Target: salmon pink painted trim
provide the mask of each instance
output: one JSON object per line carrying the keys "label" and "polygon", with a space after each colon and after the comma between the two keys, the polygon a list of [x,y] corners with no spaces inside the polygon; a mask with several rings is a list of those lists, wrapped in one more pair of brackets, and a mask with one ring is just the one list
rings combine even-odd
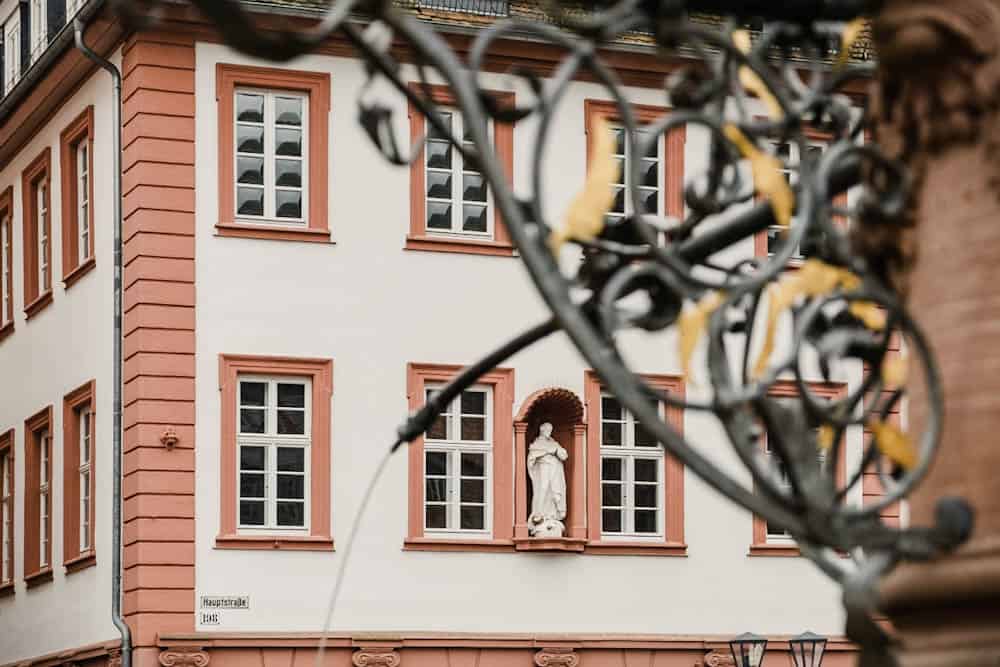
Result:
{"label": "salmon pink painted trim", "polygon": [[[686,556],[684,498],[684,465],[667,452],[664,459],[665,475],[665,538],[659,541],[639,542],[626,542],[602,539],[600,500],[601,496],[600,423],[600,404],[602,384],[595,371],[587,370],[584,378],[588,441],[587,465],[588,475],[588,538],[587,553],[614,555],[645,555]],[[682,378],[675,376],[642,374],[642,378],[653,388],[683,400],[685,389]],[[684,411],[676,408],[666,407],[666,417],[671,426],[681,435],[684,430]]]}
{"label": "salmon pink painted trim", "polygon": [[[331,407],[333,364],[332,359],[320,359],[222,354],[219,358],[219,384],[221,395],[221,430],[220,533],[216,539],[216,548],[316,550],[332,550],[330,497],[331,491]],[[310,508],[311,521],[308,538],[298,539],[278,535],[266,536],[248,536],[239,534],[237,527],[237,405],[238,379],[240,374],[277,375],[307,377],[311,380],[312,394],[312,409],[310,457]]]}
{"label": "salmon pink painted trim", "polygon": [[[683,220],[685,207],[683,197],[684,175],[684,149],[686,141],[686,128],[682,126],[673,129],[667,134],[665,142],[663,183],[665,202],[665,213]],[[609,100],[586,99],[584,105],[587,163],[591,162],[592,142],[590,138],[594,124],[598,118],[613,122],[621,122],[621,113],[616,103]],[[671,110],[665,107],[637,104],[632,104],[631,108],[638,122],[642,124],[648,124],[665,116]]]}
{"label": "salmon pink painted trim", "polygon": [[[480,378],[478,384],[491,385],[493,396],[493,492],[492,539],[480,540],[426,538],[424,534],[424,477],[423,473],[424,439],[422,435],[408,445],[408,530],[404,545],[405,550],[442,551],[486,551],[507,550],[513,546],[513,507],[511,490],[513,485],[513,446],[511,430],[514,388],[514,370],[510,368],[496,368]],[[424,404],[425,386],[428,382],[441,383],[450,381],[463,367],[454,365],[419,363],[408,363],[407,368],[407,392],[408,404],[411,411],[418,409]]]}
{"label": "salmon pink painted trim", "polygon": [[[53,498],[56,489],[52,475],[53,461],[56,451],[54,434],[52,430],[53,418],[53,408],[50,404],[24,421],[25,453],[24,530],[23,563],[24,580],[29,588],[40,583],[50,580],[52,576],[52,516]],[[49,481],[49,492],[47,497],[49,522],[48,527],[46,561],[49,565],[41,567],[40,538],[40,490],[41,470],[39,463],[40,431],[49,430],[49,455],[47,465],[46,477]]]}
{"label": "salmon pink painted trim", "polygon": [[[67,573],[75,572],[96,564],[95,521],[96,460],[93,444],[96,440],[95,380],[90,380],[66,395],[63,401],[63,541],[64,563]],[[81,552],[79,548],[80,539],[79,512],[81,492],[79,476],[80,450],[80,409],[89,408],[91,412],[90,426],[91,456],[90,464],[89,513],[89,549]]]}
{"label": "salmon pink painted trim", "polygon": [[[498,208],[494,204],[494,239],[487,241],[482,241],[430,234],[426,231],[426,215],[424,153],[422,146],[419,153],[413,157],[410,167],[410,226],[404,249],[409,250],[443,252],[511,257],[516,255],[515,249]],[[507,123],[494,123],[494,149],[504,168],[508,184],[513,182],[514,125]],[[428,94],[436,105],[455,106],[455,98],[449,87],[445,86],[410,83],[410,89],[422,97]],[[426,133],[426,118],[411,102],[409,109],[411,147],[416,147]],[[500,91],[485,91],[493,97],[502,109],[512,109],[516,105],[514,92]]]}
{"label": "salmon pink painted trim", "polygon": [[[800,549],[795,544],[780,544],[768,543],[767,536],[766,521],[758,515],[753,515],[753,539],[748,552],[748,556],[785,557],[801,557]],[[831,400],[841,398],[845,395],[847,388],[845,384],[839,383],[805,382],[806,386],[814,396]],[[792,380],[779,380],[774,384],[769,392],[770,397],[799,397],[799,389],[797,383]],[[846,478],[846,448],[841,446],[835,472],[837,484],[842,485]],[[760,444],[761,448],[765,447],[765,440],[761,437]]]}
{"label": "salmon pink painted trim", "polygon": [[[14,594],[15,590],[14,584],[15,578],[14,573],[15,555],[17,551],[16,538],[16,515],[14,503],[17,496],[15,482],[16,482],[15,467],[16,462],[14,440],[14,430],[13,427],[0,435],[0,453],[8,457],[8,461],[10,476],[9,482],[10,498],[11,503],[9,516],[10,520],[8,528],[10,532],[10,539],[9,543],[11,568],[9,579],[0,582],[0,597],[5,597]],[[4,481],[0,479],[0,486]],[[4,554],[0,554],[1,559]]]}
{"label": "salmon pink painted trim", "polygon": [[[24,297],[26,319],[32,318],[52,301],[52,278],[53,270],[51,249],[52,245],[51,222],[52,217],[51,196],[51,149],[47,146],[28,166],[22,173],[22,205]],[[48,275],[49,283],[45,285],[38,285],[38,269],[39,265],[38,246],[37,210],[35,189],[43,180],[48,182],[45,190],[47,215],[45,221],[45,232],[49,242],[46,246],[46,261],[49,268]]]}
{"label": "salmon pink painted trim", "polygon": [[[67,289],[95,266],[94,191],[93,122],[93,105],[89,106],[63,130],[60,136],[61,209],[63,281]],[[77,215],[77,203],[79,183],[77,176],[77,149],[81,142],[87,142],[88,180],[88,214],[89,224],[88,247],[85,260],[80,263],[78,254],[79,233]]]}
{"label": "salmon pink painted trim", "polygon": [[[216,66],[216,91],[218,111],[218,128],[219,217],[216,232],[220,236],[275,240],[330,241],[330,232],[328,220],[328,144],[330,100],[330,74],[323,72],[312,72],[273,68],[242,66],[220,63]],[[309,130],[307,228],[301,229],[239,221],[236,215],[234,196],[234,163],[235,149],[234,126],[234,93],[237,86],[254,86],[268,89],[301,92],[309,95]]]}

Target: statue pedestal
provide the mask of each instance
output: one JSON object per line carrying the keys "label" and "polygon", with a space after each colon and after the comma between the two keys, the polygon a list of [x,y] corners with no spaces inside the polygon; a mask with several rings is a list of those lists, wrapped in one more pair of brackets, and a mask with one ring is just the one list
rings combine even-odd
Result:
{"label": "statue pedestal", "polygon": [[585,538],[562,537],[537,537],[519,538],[515,537],[514,542],[516,551],[561,552],[583,552],[587,541]]}

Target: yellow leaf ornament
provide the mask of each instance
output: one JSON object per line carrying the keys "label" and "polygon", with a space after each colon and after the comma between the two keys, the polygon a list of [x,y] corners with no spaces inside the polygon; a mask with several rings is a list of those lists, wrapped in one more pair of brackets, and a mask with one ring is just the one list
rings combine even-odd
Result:
{"label": "yellow leaf ornament", "polygon": [[782,173],[783,163],[777,158],[766,153],[755,146],[737,126],[728,123],[724,128],[725,135],[737,148],[743,157],[749,161],[756,190],[761,196],[767,197],[771,204],[777,223],[784,227],[789,227],[795,204],[795,195]]}
{"label": "yellow leaf ornament", "polygon": [[838,68],[845,66],[850,56],[851,49],[862,33],[866,23],[866,19],[862,18],[856,18],[847,24],[842,34],[841,41],[841,46],[835,66]]}
{"label": "yellow leaf ornament", "polygon": [[686,305],[678,319],[679,341],[680,355],[683,374],[686,379],[689,375],[691,359],[701,335],[707,326],[708,319],[711,315],[723,302],[723,295],[718,292],[709,292],[695,305]]}
{"label": "yellow leaf ornament", "polygon": [[[759,76],[749,67],[744,65],[739,68],[739,74],[740,84],[748,91],[758,97],[767,108],[770,115],[774,120],[780,120],[785,115],[777,99]],[[749,30],[736,30],[732,36],[732,41],[739,50],[747,55],[751,49],[751,40]]]}
{"label": "yellow leaf ornament", "polygon": [[909,470],[916,466],[918,457],[915,445],[909,437],[896,426],[882,422],[870,422],[868,426],[874,436],[876,445],[882,454],[903,468]]}

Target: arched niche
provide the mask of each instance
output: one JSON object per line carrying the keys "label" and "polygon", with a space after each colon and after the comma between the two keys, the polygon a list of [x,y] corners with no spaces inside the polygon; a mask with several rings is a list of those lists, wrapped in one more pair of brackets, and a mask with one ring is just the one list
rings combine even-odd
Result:
{"label": "arched niche", "polygon": [[[515,527],[514,536],[517,549],[524,550],[582,551],[586,542],[587,531],[586,516],[586,476],[585,472],[586,450],[586,428],[583,403],[575,393],[565,388],[551,387],[536,391],[524,401],[514,421],[515,441]],[[565,466],[567,485],[567,515],[564,521],[566,532],[564,538],[534,538],[529,535],[528,518],[531,499],[531,486],[527,474],[527,448],[538,435],[540,426],[547,421],[553,425],[553,436],[569,453]]]}

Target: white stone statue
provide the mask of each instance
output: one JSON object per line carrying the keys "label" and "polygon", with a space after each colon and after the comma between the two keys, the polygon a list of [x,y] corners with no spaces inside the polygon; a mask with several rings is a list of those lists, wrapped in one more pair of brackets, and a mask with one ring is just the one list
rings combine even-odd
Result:
{"label": "white stone statue", "polygon": [[563,537],[566,528],[562,522],[567,513],[566,496],[566,482],[563,463],[568,457],[568,452],[551,437],[553,426],[549,423],[543,423],[540,427],[540,434],[529,446],[527,457],[527,468],[532,485],[533,495],[531,513],[528,519],[529,533],[536,537]]}

